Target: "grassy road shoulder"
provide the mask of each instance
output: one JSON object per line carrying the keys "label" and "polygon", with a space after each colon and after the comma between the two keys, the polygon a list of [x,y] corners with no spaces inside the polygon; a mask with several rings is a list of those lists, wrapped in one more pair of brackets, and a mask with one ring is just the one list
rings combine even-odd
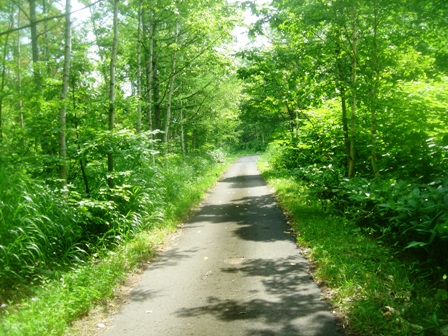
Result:
{"label": "grassy road shoulder", "polygon": [[20,303],[12,304],[3,304],[0,328],[0,335],[50,335],[75,334],[79,332],[73,328],[72,323],[78,319],[87,315],[92,308],[101,305],[107,307],[116,295],[116,291],[126,278],[150,260],[170,234],[174,232],[177,226],[192,210],[200,201],[205,193],[216,181],[227,167],[228,163],[218,164],[197,178],[194,183],[189,182],[184,184],[179,192],[180,196],[170,204],[169,213],[174,215],[164,222],[153,226],[149,229],[124,242],[111,251],[98,252],[90,261],[67,272],[61,273],[60,279],[47,281],[28,290],[33,294],[24,298]]}
{"label": "grassy road shoulder", "polygon": [[309,257],[314,269],[313,274],[316,280],[327,290],[329,301],[338,313],[345,331],[349,335],[377,336],[414,335],[448,335],[447,321],[443,317],[445,302],[437,297],[428,282],[414,275],[412,265],[407,265],[394,257],[394,253],[386,247],[380,245],[362,232],[357,226],[341,217],[332,215],[330,211],[325,211],[319,201],[313,199],[309,196],[307,187],[304,183],[291,178],[287,171],[273,171],[266,161],[261,159],[259,167],[268,183],[275,190],[280,204],[289,215],[291,224],[297,231],[297,242],[309,252]]}

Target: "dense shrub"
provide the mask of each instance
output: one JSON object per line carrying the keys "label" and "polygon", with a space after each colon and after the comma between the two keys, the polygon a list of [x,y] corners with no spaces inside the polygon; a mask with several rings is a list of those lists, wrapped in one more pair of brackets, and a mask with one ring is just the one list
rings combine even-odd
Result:
{"label": "dense shrub", "polygon": [[[418,178],[399,179],[384,177],[373,179],[359,176],[351,179],[345,178],[345,171],[343,167],[318,161],[314,156],[313,151],[307,153],[314,164],[298,165],[302,160],[293,157],[297,152],[292,149],[292,145],[285,142],[277,142],[270,146],[267,155],[274,169],[287,169],[290,175],[308,183],[309,193],[314,197],[320,200],[325,207],[357,223],[360,228],[379,241],[395,247],[396,251],[402,253],[418,262],[426,272],[432,274],[439,280],[448,272],[448,261],[445,257],[448,253],[448,178],[442,176],[437,178],[432,174],[425,175],[425,179]],[[434,179],[429,183],[421,183],[429,177]]]}
{"label": "dense shrub", "polygon": [[[58,276],[58,270],[86,260],[96,251],[113,246],[154,225],[161,223],[168,225],[187,212],[187,203],[200,194],[192,195],[191,187],[199,177],[209,170],[218,162],[224,160],[224,153],[217,151],[185,157],[173,154],[156,160],[156,164],[135,164],[139,159],[128,157],[128,165],[136,165],[134,170],[117,172],[116,184],[113,188],[99,187],[91,190],[89,195],[78,191],[83,188],[69,185],[67,190],[52,189],[46,182],[31,178],[25,170],[4,166],[0,167],[0,287],[4,289],[13,288],[17,285],[39,279]],[[122,169],[126,168],[125,162],[121,161]]]}

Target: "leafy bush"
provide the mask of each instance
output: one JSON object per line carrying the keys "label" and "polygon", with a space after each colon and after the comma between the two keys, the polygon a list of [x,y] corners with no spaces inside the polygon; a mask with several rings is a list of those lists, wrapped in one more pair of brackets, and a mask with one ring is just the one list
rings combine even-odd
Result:
{"label": "leafy bush", "polygon": [[[0,169],[0,289],[13,289],[19,284],[50,277],[56,277],[61,269],[77,262],[83,262],[91,255],[101,249],[112,247],[159,223],[169,225],[189,211],[192,200],[199,200],[201,194],[195,183],[219,162],[224,161],[225,153],[216,150],[186,157],[174,154],[158,159],[155,165],[150,164],[152,152],[147,148],[138,152],[133,141],[135,155],[123,156],[120,163],[121,171],[114,172],[116,184],[113,188],[97,185],[86,195],[80,192],[81,186],[69,185],[67,190],[53,189],[45,182],[32,178],[23,170],[4,165]],[[118,135],[131,141],[129,133]]]}
{"label": "leafy bush", "polygon": [[[358,225],[365,233],[376,237],[379,241],[395,247],[395,250],[419,262],[426,272],[433,275],[439,282],[444,274],[448,274],[448,261],[445,257],[448,253],[448,178],[439,178],[429,183],[422,183],[422,178],[402,180],[384,177],[373,179],[359,176],[351,179],[345,178],[345,170],[339,166],[316,161],[312,164],[301,166],[297,164],[297,156],[288,141],[274,143],[270,146],[266,156],[275,170],[287,170],[288,174],[298,180],[307,182],[308,192],[312,197],[321,200],[321,204],[344,216]],[[310,153],[310,158],[316,155]]]}
{"label": "leafy bush", "polygon": [[39,181],[31,180],[24,171],[17,169],[13,170],[7,167],[0,167],[0,228],[1,232],[0,239],[0,288],[12,287],[25,278],[33,277],[43,274],[47,275],[51,274],[53,269],[83,257],[83,250],[79,249],[78,243],[82,233],[82,229],[76,221],[76,210],[66,202],[66,194],[62,191],[52,190]]}
{"label": "leafy bush", "polygon": [[446,257],[448,250],[448,179],[435,182],[431,185],[412,183],[408,181],[369,181],[365,179],[354,179],[349,181],[344,181],[343,185],[347,202],[344,206],[341,201],[336,205],[344,209],[346,215],[357,221],[360,225],[377,231],[381,238],[402,249],[413,249],[415,255],[435,272],[439,268],[444,272],[448,272],[448,264]]}

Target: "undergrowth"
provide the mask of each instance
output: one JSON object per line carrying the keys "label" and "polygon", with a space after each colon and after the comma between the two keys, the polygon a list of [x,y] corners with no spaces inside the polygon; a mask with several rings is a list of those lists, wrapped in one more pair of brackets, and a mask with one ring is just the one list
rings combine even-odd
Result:
{"label": "undergrowth", "polygon": [[427,278],[419,277],[414,263],[407,263],[399,259],[394,251],[386,246],[381,246],[354,222],[325,209],[321,202],[312,195],[306,183],[292,177],[291,170],[272,170],[265,160],[260,166],[264,176],[275,189],[282,207],[291,215],[291,221],[298,233],[297,239],[299,244],[310,250],[309,256],[315,265],[314,275],[330,292],[330,303],[339,311],[345,332],[349,335],[377,336],[434,335],[448,335],[448,312],[446,300]]}
{"label": "undergrowth", "polygon": [[[57,221],[57,216],[51,217],[43,210],[56,208],[54,199],[49,201],[49,205],[45,208],[41,202],[29,202],[38,208],[34,214],[43,213],[33,222],[33,212],[25,212],[26,216],[17,217],[21,221],[16,221],[18,233],[16,237],[22,237],[15,246],[16,273],[9,277],[9,281],[14,283],[14,288],[2,287],[3,298],[0,308],[0,335],[62,335],[68,330],[70,323],[86,314],[92,306],[114,295],[114,289],[127,274],[141,263],[154,255],[155,248],[168,234],[174,230],[178,222],[187,216],[195,205],[199,203],[204,193],[218,179],[227,164],[211,156],[187,160],[176,158],[166,158],[157,169],[162,169],[152,177],[152,187],[143,185],[139,188],[122,185],[113,202],[84,199],[79,206],[84,208],[74,210],[67,205],[65,196],[58,201],[62,210],[71,211],[76,215],[67,218],[72,221],[79,238],[87,233],[76,225],[83,225],[84,221],[76,222],[81,210],[81,215],[94,221],[100,221],[102,212],[110,223],[98,222],[108,229],[96,240],[81,241],[55,251],[68,254],[64,260],[60,254],[52,255],[47,253],[45,244],[51,245],[53,240],[61,244],[67,244],[67,229],[58,236],[52,237],[52,230]],[[2,284],[5,285],[6,264],[12,270],[11,260],[2,254]],[[127,200],[126,213],[118,208],[124,203],[116,202],[119,196]],[[24,192],[13,196],[20,200],[30,191],[30,186],[24,186]],[[29,259],[20,260],[21,256],[26,254],[26,246],[32,246]],[[37,228],[35,232],[24,232],[32,225]],[[11,249],[3,235],[1,243]],[[5,217],[5,204],[2,204],[3,220]],[[44,224],[49,225],[48,232],[44,231]],[[42,195],[35,194],[35,199],[41,199]],[[55,213],[59,214],[61,209],[53,209]],[[11,190],[17,190],[17,186],[11,186]],[[79,260],[74,257],[81,253]],[[21,178],[15,181],[20,185]],[[7,226],[4,220],[3,229]],[[39,222],[41,217],[45,219]]]}

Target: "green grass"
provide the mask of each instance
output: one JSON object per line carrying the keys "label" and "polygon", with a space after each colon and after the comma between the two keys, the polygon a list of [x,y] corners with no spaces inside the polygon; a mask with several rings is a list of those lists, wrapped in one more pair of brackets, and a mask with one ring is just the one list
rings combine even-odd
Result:
{"label": "green grass", "polygon": [[70,272],[64,273],[58,281],[52,281],[34,289],[34,296],[9,309],[5,315],[0,328],[0,334],[7,335],[60,335],[65,333],[71,322],[87,313],[92,306],[104,299],[113,296],[113,290],[125,277],[127,273],[134,269],[142,262],[152,257],[156,246],[162,242],[164,237],[170,232],[169,228],[144,233],[118,248],[114,252],[110,252],[91,262]]}
{"label": "green grass", "polygon": [[412,265],[408,265],[397,259],[389,248],[376,243],[374,239],[363,233],[355,224],[322,209],[320,202],[309,197],[307,186],[289,177],[287,171],[272,171],[266,162],[262,161],[259,166],[268,182],[276,191],[281,205],[290,216],[291,223],[297,232],[297,242],[309,251],[309,257],[315,267],[313,273],[315,277],[329,292],[329,300],[338,312],[347,335],[379,336],[432,335],[447,335],[447,302],[437,295],[430,282],[416,276]]}
{"label": "green grass", "polygon": [[137,269],[141,263],[146,261],[153,257],[157,248],[169,234],[175,230],[178,223],[188,215],[201,199],[205,191],[213,185],[228,165],[226,163],[212,166],[194,179],[182,184],[181,173],[171,177],[171,183],[177,183],[178,193],[169,207],[162,208],[164,220],[156,225],[152,225],[150,229],[140,233],[118,246],[112,251],[97,252],[90,261],[67,272],[61,272],[57,279],[49,280],[34,286],[30,284],[26,296],[19,303],[5,302],[0,309],[0,335],[60,335],[68,333],[72,334],[71,325],[74,321],[86,315],[92,307],[114,297],[114,290],[120,285],[130,272]]}

